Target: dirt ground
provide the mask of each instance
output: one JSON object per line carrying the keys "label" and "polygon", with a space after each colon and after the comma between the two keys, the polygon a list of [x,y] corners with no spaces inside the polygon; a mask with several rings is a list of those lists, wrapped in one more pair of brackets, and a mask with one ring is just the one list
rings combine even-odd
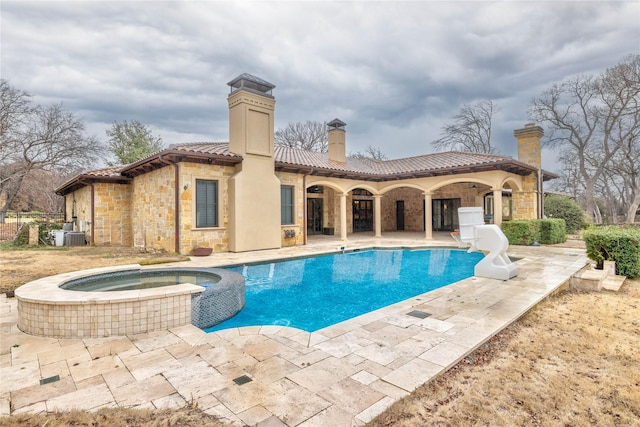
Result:
{"label": "dirt ground", "polygon": [[[627,280],[619,292],[565,293],[549,298],[513,325],[506,329],[441,377],[419,388],[409,396],[397,402],[367,426],[374,427],[395,426],[640,426],[640,288],[640,280]],[[23,283],[43,276],[77,269],[120,264],[161,262],[167,260],[177,260],[175,256],[159,253],[143,253],[132,249],[112,248],[62,248],[33,251],[0,250],[0,286],[4,289],[13,289]],[[95,414],[81,413],[1,417],[0,426],[128,425],[133,426],[153,426],[157,425],[222,426],[211,417],[199,411],[195,403],[179,410],[150,411],[119,409],[106,409]],[[566,242],[568,246],[580,242]]]}

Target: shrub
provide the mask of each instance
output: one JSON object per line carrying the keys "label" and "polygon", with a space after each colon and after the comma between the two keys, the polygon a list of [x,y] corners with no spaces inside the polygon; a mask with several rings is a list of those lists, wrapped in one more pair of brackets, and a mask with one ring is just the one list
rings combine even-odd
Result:
{"label": "shrub", "polygon": [[602,268],[604,261],[615,261],[616,265],[616,274],[622,275],[631,278],[640,277],[640,228],[632,227],[605,226],[603,227],[592,228],[583,232],[583,238],[586,244],[587,252],[588,257],[597,263],[598,268]]}
{"label": "shrub", "polygon": [[39,244],[44,244],[48,239],[49,235],[49,231],[54,230],[58,230],[62,228],[62,225],[60,224],[48,222],[32,222],[24,224],[20,231],[16,236],[13,242],[15,246],[24,246],[28,245],[29,241],[29,225],[39,225]]}
{"label": "shrub", "polygon": [[586,215],[580,205],[571,198],[567,196],[559,195],[546,195],[544,199],[544,209],[545,215],[549,218],[557,218],[564,219],[567,233],[573,234],[584,228],[586,224]]}
{"label": "shrub", "polygon": [[501,223],[501,227],[503,232],[507,238],[510,244],[519,245],[530,245],[534,242],[539,242],[540,238],[540,231],[539,224],[531,220],[514,220]]}
{"label": "shrub", "polygon": [[566,230],[564,220],[560,219],[534,219],[530,220],[521,220],[507,221],[502,223],[501,227],[510,244],[515,245],[530,245],[535,242],[543,244],[551,244],[560,243],[566,241]]}
{"label": "shrub", "polygon": [[539,242],[545,244],[552,244],[561,243],[566,241],[566,224],[564,219],[556,218],[558,219],[543,219],[539,220],[540,230],[540,238]]}

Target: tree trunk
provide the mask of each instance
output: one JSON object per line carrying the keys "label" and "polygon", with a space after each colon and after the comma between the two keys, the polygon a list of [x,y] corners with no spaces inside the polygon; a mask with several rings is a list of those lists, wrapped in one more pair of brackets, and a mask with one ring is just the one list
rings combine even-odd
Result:
{"label": "tree trunk", "polygon": [[640,206],[640,193],[638,193],[628,205],[628,209],[625,216],[625,222],[626,224],[630,224],[634,223],[636,214],[637,211]]}

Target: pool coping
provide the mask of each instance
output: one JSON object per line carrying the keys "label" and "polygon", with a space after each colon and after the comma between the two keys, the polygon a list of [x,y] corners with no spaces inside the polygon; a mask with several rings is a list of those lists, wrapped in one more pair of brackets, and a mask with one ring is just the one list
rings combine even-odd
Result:
{"label": "pool coping", "polygon": [[[520,276],[506,281],[473,277],[311,333],[280,326],[249,327],[206,333],[190,325],[161,332],[95,340],[53,340],[28,336],[17,331],[14,322],[3,336],[0,400],[14,403],[13,413],[34,413],[48,410],[77,408],[91,410],[106,406],[175,407],[194,400],[201,409],[235,425],[364,425],[396,401],[453,366],[501,330],[508,326],[549,295],[563,288],[569,278],[588,262],[583,250],[540,247],[510,247],[509,254],[523,258],[517,261]],[[202,257],[194,260],[191,265],[216,266],[219,261],[228,264],[237,258],[278,258],[298,255],[300,250],[279,250],[255,254]],[[56,372],[67,385],[38,385],[38,380]],[[432,315],[424,319],[406,315],[413,310],[428,312]],[[252,380],[240,386],[232,380],[245,376]],[[0,300],[2,308],[16,301]],[[7,348],[5,344],[15,343],[20,346]],[[325,248],[313,253],[331,251]],[[405,245],[391,244],[385,248]]]}

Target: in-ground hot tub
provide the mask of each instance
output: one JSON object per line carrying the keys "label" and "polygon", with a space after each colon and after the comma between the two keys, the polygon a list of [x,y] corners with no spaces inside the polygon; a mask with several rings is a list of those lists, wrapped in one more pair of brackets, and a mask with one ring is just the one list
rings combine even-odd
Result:
{"label": "in-ground hot tub", "polygon": [[177,285],[184,283],[194,284],[207,288],[220,281],[221,277],[211,269],[203,268],[176,268],[170,269],[157,268],[147,269],[121,270],[71,279],[59,285],[61,289],[86,292],[109,292],[146,289]]}
{"label": "in-ground hot tub", "polygon": [[26,284],[16,289],[15,295],[18,301],[18,328],[25,333],[39,336],[59,338],[91,338],[143,333],[167,329],[192,323],[199,328],[212,326],[233,316],[244,307],[245,301],[244,279],[242,275],[221,269],[209,268],[165,268],[143,269],[138,265],[91,269],[47,277]]}

